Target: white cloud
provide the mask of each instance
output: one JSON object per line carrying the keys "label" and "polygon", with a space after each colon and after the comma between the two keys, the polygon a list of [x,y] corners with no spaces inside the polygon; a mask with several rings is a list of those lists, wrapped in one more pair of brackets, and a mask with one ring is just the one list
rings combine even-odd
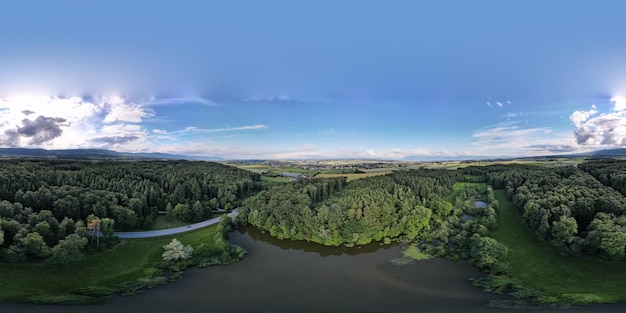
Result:
{"label": "white cloud", "polygon": [[504,118],[508,120],[509,119],[518,117],[518,114],[510,112],[508,112],[502,116]]}
{"label": "white cloud", "polygon": [[574,125],[578,127],[585,122],[592,116],[598,113],[597,109],[596,111],[595,109],[595,105],[593,105],[591,110],[585,111],[577,111],[573,112],[570,116],[570,120],[574,123]]}
{"label": "white cloud", "polygon": [[150,116],[154,113],[138,104],[128,104],[124,98],[118,97],[87,98],[75,97],[61,97],[41,95],[34,96],[30,95],[0,98],[0,146],[32,146],[56,149],[100,147],[128,150],[134,144],[145,142],[147,132],[142,126],[128,123],[141,122],[142,118]]}
{"label": "white cloud", "polygon": [[280,95],[250,97],[242,99],[241,101],[246,102],[250,102],[273,103],[329,103],[334,100],[327,98],[319,98],[297,97],[291,97],[287,95],[283,94],[279,94]]}
{"label": "white cloud", "polygon": [[611,98],[610,101],[614,106],[614,111],[622,111],[626,110],[626,97],[619,95]]}
{"label": "white cloud", "polygon": [[103,121],[104,123],[122,122],[141,123],[143,118],[154,116],[154,111],[139,104],[131,103],[127,103],[123,98],[115,96],[116,97],[103,97],[101,100],[102,105],[106,106],[108,111]]}
{"label": "white cloud", "polygon": [[495,127],[478,130],[473,133],[472,137],[475,138],[486,141],[507,140],[513,138],[523,138],[531,136],[537,134],[544,133],[547,128],[520,128],[516,125],[499,125]]}
{"label": "white cloud", "polygon": [[[95,103],[86,101],[79,97],[53,97],[42,95],[33,96],[31,95],[24,95],[2,98],[0,98],[0,136],[6,136],[18,130],[26,120],[34,121],[41,117],[41,119],[64,119],[65,121],[61,127],[62,131],[59,136],[44,142],[34,143],[35,147],[44,145],[49,148],[54,148],[77,147],[82,143],[85,136],[90,130],[90,125],[100,112],[102,112],[102,107]],[[34,142],[25,140],[19,142],[18,146],[24,146]]]}
{"label": "white cloud", "polygon": [[496,102],[496,103],[499,107],[503,107],[503,103],[499,101]]}
{"label": "white cloud", "polygon": [[613,111],[607,113],[603,113],[594,117],[598,112],[595,105],[588,111],[576,111],[571,114],[570,119],[575,125],[574,136],[578,144],[590,146],[626,146],[626,98],[620,96],[616,96],[609,99],[613,106]]}
{"label": "white cloud", "polygon": [[493,107],[492,106],[491,102],[486,102],[489,107]]}
{"label": "white cloud", "polygon": [[176,97],[166,98],[168,97],[162,98],[152,97],[143,104],[149,106],[169,105],[190,103],[199,104],[210,106],[214,106],[215,103],[208,99],[200,97]]}
{"label": "white cloud", "polygon": [[196,126],[187,127],[183,130],[176,131],[171,133],[183,133],[190,132],[207,133],[230,132],[234,131],[255,130],[261,130],[269,128],[267,125],[261,124],[254,125],[250,125],[238,127],[215,128],[211,129],[206,129],[195,127]]}
{"label": "white cloud", "polygon": [[[507,121],[477,130],[472,133],[473,142],[471,143],[473,153],[479,155],[504,156],[529,156],[555,153],[557,145],[574,149],[580,149],[569,132],[556,132],[547,127],[525,127],[518,122],[512,121]],[[551,147],[555,151],[550,151]]]}

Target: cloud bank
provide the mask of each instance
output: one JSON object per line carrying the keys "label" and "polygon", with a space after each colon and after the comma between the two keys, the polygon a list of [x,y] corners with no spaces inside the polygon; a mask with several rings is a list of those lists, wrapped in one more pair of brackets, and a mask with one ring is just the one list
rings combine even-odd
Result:
{"label": "cloud bank", "polygon": [[117,148],[123,150],[132,150],[133,146],[147,142],[147,131],[141,124],[145,118],[153,117],[154,113],[150,108],[142,104],[134,103],[123,98],[117,97],[84,98],[78,97],[33,96],[16,96],[0,98],[0,146],[7,147],[41,147],[55,149],[80,148]]}
{"label": "cloud bank", "polygon": [[5,131],[5,142],[12,146],[16,146],[20,144],[22,138],[30,138],[29,145],[41,145],[58,137],[63,133],[61,126],[68,126],[62,124],[66,122],[66,119],[58,117],[48,117],[40,116],[33,120],[26,119],[22,120],[22,127],[17,126],[16,129],[9,129]]}
{"label": "cloud bank", "polygon": [[597,108],[593,105],[590,110],[584,111],[575,111],[570,116],[570,121],[575,125],[574,135],[577,143],[581,145],[596,146],[604,145],[611,146],[626,146],[626,97],[617,96],[610,99],[611,103],[613,107],[611,112],[598,114]]}

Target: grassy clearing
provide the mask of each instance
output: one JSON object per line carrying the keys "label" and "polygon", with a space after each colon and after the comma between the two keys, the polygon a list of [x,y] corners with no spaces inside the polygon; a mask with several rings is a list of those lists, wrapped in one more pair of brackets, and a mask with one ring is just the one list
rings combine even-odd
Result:
{"label": "grassy clearing", "polygon": [[506,197],[504,191],[498,189],[495,194],[500,206],[498,210],[498,227],[492,231],[491,236],[508,247],[509,253],[506,261],[509,265],[511,274],[523,282],[526,286],[539,290],[547,295],[546,301],[577,303],[611,302],[626,301],[626,262],[612,262],[589,257],[571,256],[562,256],[548,244],[537,240],[531,229],[524,224],[521,213],[517,211]]}
{"label": "grassy clearing", "polygon": [[271,172],[277,174],[284,172],[299,173],[304,175],[311,176],[315,175],[319,171],[309,170],[292,166],[283,167],[266,165],[267,164],[233,164],[232,166],[242,169],[258,173]]}
{"label": "grassy clearing", "polygon": [[384,175],[392,172],[390,171],[388,172],[372,172],[353,174],[319,174],[314,177],[319,178],[323,178],[342,177],[347,177],[348,182],[352,180],[375,176]]}
{"label": "grassy clearing", "polygon": [[482,183],[461,182],[459,182],[454,184],[453,188],[453,192],[444,199],[450,203],[454,204],[456,203],[456,199],[460,192],[467,186],[483,186],[486,184]]}
{"label": "grassy clearing", "polygon": [[257,173],[261,173],[265,172],[270,171],[273,169],[272,167],[264,164],[228,164],[226,165],[234,166],[241,169],[246,170]]}
{"label": "grassy clearing", "polygon": [[151,267],[157,267],[161,261],[162,247],[175,237],[186,245],[198,246],[201,242],[210,242],[217,227],[213,226],[192,232],[165,237],[127,240],[115,248],[105,252],[91,255],[80,261],[69,265],[55,265],[43,263],[22,263],[18,264],[6,263],[0,263],[0,301],[28,301],[34,297],[52,297],[75,291],[89,286],[114,287],[126,282],[132,281],[144,276],[144,269]]}
{"label": "grassy clearing", "polygon": [[185,226],[190,224],[192,223],[185,222],[169,217],[166,215],[159,215],[150,229],[151,230],[158,230],[172,228]]}

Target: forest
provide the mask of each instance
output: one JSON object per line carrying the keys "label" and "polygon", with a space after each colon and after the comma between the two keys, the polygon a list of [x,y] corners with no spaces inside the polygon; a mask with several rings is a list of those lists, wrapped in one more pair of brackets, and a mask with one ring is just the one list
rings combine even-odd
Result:
{"label": "forest", "polygon": [[87,161],[65,160],[3,160],[0,169],[0,258],[5,261],[14,262],[30,259],[44,259],[52,263],[68,263],[80,258],[92,243],[95,230],[111,235],[115,231],[148,229],[161,212],[183,221],[192,222],[204,220],[210,217],[215,209],[229,210],[239,205],[244,198],[257,191],[260,185],[260,175],[220,164],[207,162],[169,161]]}
{"label": "forest", "polygon": [[[496,224],[496,210],[498,205],[493,196],[493,189],[502,189],[515,206],[523,215],[524,221],[535,233],[537,237],[564,254],[589,255],[612,260],[624,260],[626,248],[626,199],[623,194],[626,186],[626,161],[611,160],[607,161],[589,161],[576,166],[497,165],[468,167],[455,170],[432,170],[426,169],[397,171],[383,176],[365,178],[347,183],[342,178],[324,179],[306,179],[290,183],[271,186],[244,201],[241,219],[281,239],[305,240],[327,245],[362,245],[375,241],[387,243],[396,240],[420,243],[422,249],[441,255],[472,258],[472,247],[476,248],[478,238],[487,238],[489,232]],[[472,204],[478,198],[489,204],[486,209],[478,209]],[[454,189],[456,198],[449,199]],[[465,188],[457,188],[459,184],[464,184]]]}
{"label": "forest", "polygon": [[[417,243],[422,250],[435,255],[456,258],[470,258],[482,266],[487,266],[506,255],[505,248],[487,237],[489,230],[496,226],[496,202],[492,188],[482,183],[456,184],[462,180],[469,180],[465,172],[459,171],[421,169],[395,172],[391,174],[360,179],[347,183],[344,178],[322,179],[306,179],[284,185],[271,187],[246,200],[240,210],[240,219],[281,239],[305,240],[333,246],[340,245],[350,246],[367,244],[373,241],[387,243],[398,240]],[[484,201],[486,207],[476,208],[476,200]],[[456,197],[448,198],[456,190]]]}
{"label": "forest", "polygon": [[[626,198],[614,188],[611,180],[602,179],[602,173],[607,171],[607,167],[619,164],[624,168],[626,161],[613,161],[611,162],[586,162],[577,167],[536,168],[523,167],[494,167],[485,169],[487,182],[497,188],[504,189],[516,208],[522,212],[524,220],[540,239],[551,244],[565,254],[579,254],[594,255],[613,260],[624,260],[626,241]],[[598,176],[600,180],[595,179],[594,175]],[[614,185],[619,188],[619,183]]]}
{"label": "forest", "polygon": [[[612,160],[589,161],[576,166],[556,166],[506,165],[473,166],[457,169],[401,169],[385,175],[370,177],[347,182],[345,177],[325,178],[305,178],[291,182],[262,182],[260,174],[212,162],[166,161],[118,161],[4,160],[0,169],[0,257],[3,261],[42,260],[52,263],[68,263],[79,258],[95,245],[93,229],[111,237],[115,231],[149,229],[160,213],[182,221],[193,222],[208,219],[216,209],[239,209],[239,223],[252,225],[280,239],[303,240],[334,246],[341,245],[350,246],[397,241],[409,242],[434,255],[469,259],[476,265],[490,271],[498,271],[507,248],[488,236],[497,225],[498,204],[493,189],[504,191],[538,238],[566,255],[588,255],[613,260],[624,260],[626,249],[626,199],[624,195],[626,161]],[[476,201],[485,202],[484,206],[476,207]]]}

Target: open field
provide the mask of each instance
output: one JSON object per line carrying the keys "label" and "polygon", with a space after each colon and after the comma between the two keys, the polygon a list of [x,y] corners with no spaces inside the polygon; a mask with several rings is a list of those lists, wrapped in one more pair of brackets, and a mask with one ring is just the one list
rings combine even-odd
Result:
{"label": "open field", "polygon": [[534,166],[569,166],[576,165],[584,161],[584,158],[558,158],[556,159],[526,159],[504,160],[474,161],[463,161],[431,162],[417,163],[409,166],[409,168],[417,169],[418,168],[441,169],[448,169],[452,170],[472,166],[486,166],[498,164],[508,165],[509,164],[520,164]]}
{"label": "open field", "polygon": [[[309,177],[325,178],[342,176],[347,177],[348,181],[373,176],[386,174],[396,171],[425,168],[432,169],[448,169],[452,170],[472,166],[487,166],[497,164],[521,164],[533,166],[570,166],[578,164],[586,160],[581,156],[578,158],[537,158],[506,160],[462,161],[423,162],[409,161],[386,161],[364,160],[331,160],[275,162],[276,164],[270,162],[264,163],[238,163],[226,164],[257,173],[271,173],[275,175],[279,175],[283,172],[288,172],[299,173]],[[282,182],[287,182],[291,178],[263,176],[263,181]],[[346,173],[357,169],[366,173]]]}
{"label": "open field", "polygon": [[91,255],[78,262],[66,265],[56,265],[44,263],[0,263],[0,301],[28,301],[30,297],[43,295],[52,296],[75,291],[89,286],[108,287],[114,287],[126,282],[133,281],[144,276],[144,269],[157,266],[161,263],[162,246],[168,243],[173,238],[177,238],[185,245],[197,246],[203,242],[211,242],[217,227],[209,227],[197,231],[173,236],[141,239],[126,240],[116,248],[105,252]]}
{"label": "open field", "polygon": [[287,172],[300,173],[308,176],[312,176],[318,173],[318,171],[309,170],[298,167],[292,166],[283,167],[279,166],[274,166],[266,164],[227,164],[242,169],[258,173],[271,172],[276,174],[280,174],[282,172]]}
{"label": "open field", "polygon": [[257,173],[261,173],[272,170],[273,168],[267,165],[263,164],[226,164],[229,165],[234,166],[238,168],[246,170]]}
{"label": "open field", "polygon": [[383,170],[377,169],[377,171],[366,171],[366,173],[350,174],[319,174],[314,177],[318,178],[322,178],[341,177],[347,177],[347,181],[349,181],[362,178],[374,176],[384,175],[392,172],[392,170],[391,169]]}
{"label": "open field", "polygon": [[530,228],[524,224],[521,213],[517,211],[505,196],[505,191],[497,190],[495,194],[500,206],[498,210],[498,226],[492,231],[491,236],[508,247],[509,253],[506,261],[510,268],[511,273],[529,287],[539,290],[552,297],[554,301],[590,303],[595,302],[609,302],[626,301],[626,264],[622,262],[614,262],[583,256],[566,256],[559,254],[550,244],[538,241]]}

